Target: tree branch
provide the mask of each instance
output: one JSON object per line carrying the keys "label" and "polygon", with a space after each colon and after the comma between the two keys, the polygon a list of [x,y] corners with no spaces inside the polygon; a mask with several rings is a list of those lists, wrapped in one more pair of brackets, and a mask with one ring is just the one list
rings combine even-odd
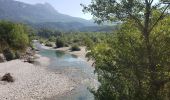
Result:
{"label": "tree branch", "polygon": [[131,14],[129,11],[128,13],[130,17],[131,16],[133,20],[134,18],[134,20],[138,25],[140,30],[142,31],[144,27],[139,19]]}
{"label": "tree branch", "polygon": [[148,0],[145,0],[145,6],[144,19],[144,25],[143,34],[145,37],[146,39],[149,35],[149,26],[150,22],[151,10],[151,5]]}
{"label": "tree branch", "polygon": [[150,5],[153,3],[153,0],[151,0],[149,1]]}
{"label": "tree branch", "polygon": [[150,33],[153,29],[158,23],[161,19],[165,17],[164,15],[166,10],[167,10],[170,5],[169,3],[168,5],[163,11],[160,16],[153,25],[149,31]]}
{"label": "tree branch", "polygon": [[[133,20],[134,18],[134,20],[138,25],[139,29],[142,31],[144,27],[139,19],[133,15],[127,10],[124,9]],[[116,4],[120,6],[120,5],[116,0],[115,2]]]}

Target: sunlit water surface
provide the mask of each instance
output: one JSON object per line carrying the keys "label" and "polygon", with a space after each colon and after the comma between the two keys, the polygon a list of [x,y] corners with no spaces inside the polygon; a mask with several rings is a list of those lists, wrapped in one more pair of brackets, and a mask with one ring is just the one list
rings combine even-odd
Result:
{"label": "sunlit water surface", "polygon": [[50,70],[63,73],[71,79],[75,81],[77,84],[76,88],[69,93],[64,94],[60,96],[55,96],[57,97],[50,98],[50,100],[94,100],[94,96],[93,95],[89,90],[88,88],[91,88],[95,86],[97,82],[96,81],[96,77],[94,74],[94,69],[92,66],[82,59],[77,57],[77,56],[66,53],[61,51],[51,50],[46,50],[41,48],[39,44],[36,44],[36,45],[40,50],[39,54],[46,57],[50,58],[50,64],[48,67]]}

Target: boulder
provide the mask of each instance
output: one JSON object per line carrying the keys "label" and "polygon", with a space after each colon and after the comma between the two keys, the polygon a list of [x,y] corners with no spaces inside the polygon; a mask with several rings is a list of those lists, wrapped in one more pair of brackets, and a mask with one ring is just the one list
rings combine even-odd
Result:
{"label": "boulder", "polygon": [[31,56],[27,58],[27,62],[30,63],[34,63],[35,61],[34,57]]}
{"label": "boulder", "polygon": [[5,74],[2,78],[1,81],[12,82],[14,82],[14,80],[10,73]]}

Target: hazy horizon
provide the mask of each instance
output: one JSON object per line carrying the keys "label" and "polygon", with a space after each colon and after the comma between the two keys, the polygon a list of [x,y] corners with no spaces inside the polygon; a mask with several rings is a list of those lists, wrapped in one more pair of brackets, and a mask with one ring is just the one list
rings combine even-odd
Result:
{"label": "hazy horizon", "polygon": [[17,1],[24,2],[30,4],[44,3],[48,3],[52,5],[58,12],[63,14],[70,15],[70,16],[83,18],[88,20],[92,19],[92,16],[89,14],[84,14],[82,11],[83,8],[79,5],[82,3],[83,4],[88,4],[92,1],[90,0],[68,0],[70,1],[66,0],[14,0]]}

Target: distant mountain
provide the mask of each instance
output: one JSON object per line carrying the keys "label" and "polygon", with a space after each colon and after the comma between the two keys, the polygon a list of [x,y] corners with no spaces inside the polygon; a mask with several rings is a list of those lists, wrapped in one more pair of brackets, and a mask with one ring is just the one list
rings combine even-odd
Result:
{"label": "distant mountain", "polygon": [[47,3],[43,4],[37,4],[33,5],[24,3],[22,2],[11,0],[0,0],[0,18],[2,19],[6,19],[14,21],[26,21],[34,23],[51,22],[79,22],[87,24],[93,24],[89,21],[84,19],[73,17],[66,15],[60,13],[55,10],[51,5]]}
{"label": "distant mountain", "polygon": [[8,20],[18,22],[23,22],[33,26],[37,28],[48,28],[67,31],[72,30],[76,31],[79,30],[83,30],[83,27],[87,29],[89,31],[87,28],[93,26],[94,29],[96,25],[92,22],[94,21],[89,20],[81,19],[83,18],[72,17],[68,15],[62,14],[57,11],[49,4],[48,3],[31,5],[32,4],[27,4],[22,2],[11,0],[0,0],[0,19],[3,20]]}

